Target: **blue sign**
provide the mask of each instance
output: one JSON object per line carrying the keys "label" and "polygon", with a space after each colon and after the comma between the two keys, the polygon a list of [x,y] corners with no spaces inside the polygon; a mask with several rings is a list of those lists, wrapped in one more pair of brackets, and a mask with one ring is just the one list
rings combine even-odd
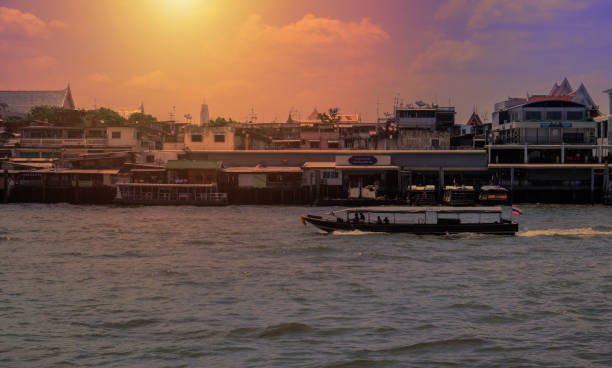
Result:
{"label": "blue sign", "polygon": [[553,127],[557,128],[566,127],[572,127],[572,123],[570,122],[546,122],[544,123],[540,123],[540,127]]}
{"label": "blue sign", "polygon": [[360,166],[370,166],[375,165],[378,161],[376,157],[372,156],[351,156],[348,161],[351,165]]}

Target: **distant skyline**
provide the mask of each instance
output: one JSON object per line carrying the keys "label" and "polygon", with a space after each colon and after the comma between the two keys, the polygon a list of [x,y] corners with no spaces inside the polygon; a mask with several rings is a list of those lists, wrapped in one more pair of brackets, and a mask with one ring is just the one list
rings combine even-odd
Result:
{"label": "distant skyline", "polygon": [[307,2],[272,0],[246,1],[194,0],[82,1],[8,0],[0,2],[0,89],[61,89],[70,83],[77,108],[91,108],[95,104],[117,109],[137,109],[143,100],[146,112],[164,120],[176,105],[176,116],[198,116],[204,95],[212,117],[221,116],[245,121],[253,107],[262,121],[285,121],[291,109],[297,109],[304,118],[316,107],[321,111],[338,106],[341,113],[360,112],[365,120],[375,120],[378,100],[381,112],[390,111],[396,94],[407,103],[419,100],[458,107],[457,122],[467,121],[474,107],[489,118],[494,104],[511,96],[548,93],[553,84],[567,78],[575,89],[583,82],[602,112],[608,113],[608,99],[601,91],[612,88],[612,21],[612,3],[605,0],[479,0],[413,1],[312,0]]}

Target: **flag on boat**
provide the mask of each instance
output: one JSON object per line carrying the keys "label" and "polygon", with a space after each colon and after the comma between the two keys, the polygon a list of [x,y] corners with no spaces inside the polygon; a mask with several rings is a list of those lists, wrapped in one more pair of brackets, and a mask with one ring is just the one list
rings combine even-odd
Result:
{"label": "flag on boat", "polygon": [[512,215],[520,216],[522,215],[522,211],[516,206],[512,206]]}

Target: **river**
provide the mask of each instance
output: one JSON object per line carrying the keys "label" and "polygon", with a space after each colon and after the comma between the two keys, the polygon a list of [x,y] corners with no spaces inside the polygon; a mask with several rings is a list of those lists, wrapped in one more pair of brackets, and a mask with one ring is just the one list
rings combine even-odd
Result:
{"label": "river", "polygon": [[353,232],[325,235],[299,221],[300,213],[324,214],[327,208],[271,206],[188,207],[134,207],[27,204],[0,204],[0,367],[193,367],[579,367],[607,367],[612,366],[612,207],[592,206],[523,205],[518,237],[502,237],[477,235],[443,236],[388,235]]}

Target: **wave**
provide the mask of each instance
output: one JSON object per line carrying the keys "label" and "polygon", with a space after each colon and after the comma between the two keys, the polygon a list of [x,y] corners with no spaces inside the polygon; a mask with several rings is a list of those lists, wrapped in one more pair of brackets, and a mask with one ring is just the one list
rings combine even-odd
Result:
{"label": "wave", "polygon": [[101,327],[105,328],[114,329],[123,329],[136,328],[160,322],[156,319],[131,319],[129,320],[113,322],[107,322],[102,324]]}
{"label": "wave", "polygon": [[437,340],[433,341],[416,343],[411,345],[395,347],[388,349],[383,350],[383,352],[394,353],[406,352],[416,350],[444,348],[479,346],[489,343],[487,341],[482,339],[476,338],[457,338],[459,339]]}
{"label": "wave", "polygon": [[554,229],[532,230],[525,231],[517,233],[518,236],[526,237],[545,236],[591,236],[608,235],[612,235],[612,230],[607,226],[596,226],[594,227],[581,228],[561,229]]}
{"label": "wave", "polygon": [[313,330],[311,327],[305,324],[293,322],[294,323],[283,323],[262,328],[251,328],[247,327],[234,329],[229,332],[229,336],[235,337],[248,338],[252,337],[265,338],[277,337],[285,335],[307,333]]}
{"label": "wave", "polygon": [[347,235],[351,236],[370,235],[376,234],[377,235],[388,235],[388,233],[382,232],[370,232],[358,230],[353,230],[351,231],[335,231],[331,234],[336,235],[343,236]]}

